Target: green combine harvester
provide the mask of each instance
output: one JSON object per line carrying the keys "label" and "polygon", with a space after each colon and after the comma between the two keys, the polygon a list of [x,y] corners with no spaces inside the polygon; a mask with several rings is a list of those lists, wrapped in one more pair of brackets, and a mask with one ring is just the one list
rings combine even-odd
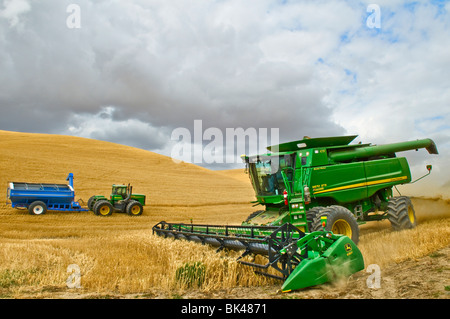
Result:
{"label": "green combine harvester", "polygon": [[[283,280],[282,291],[296,290],[328,282],[342,276],[348,276],[365,268],[363,258],[357,246],[359,239],[359,225],[371,221],[390,220],[394,231],[416,227],[416,216],[410,199],[405,196],[394,197],[393,190],[397,185],[411,183],[411,173],[406,158],[395,156],[399,152],[424,148],[431,154],[438,154],[435,143],[430,139],[426,139],[382,145],[360,144],[350,144],[357,136],[346,136],[319,138],[310,138],[268,147],[268,153],[251,156],[242,156],[256,196],[255,205],[263,205],[263,209],[255,211],[240,226],[204,225],[160,222],[153,227],[153,232],[161,236],[194,241],[217,247],[244,251],[238,259],[240,263],[257,268],[257,273]],[[267,259],[267,264],[243,260],[247,255],[261,255]],[[271,266],[282,275],[273,275],[267,271]],[[431,165],[427,165],[428,172],[424,177],[431,173]]]}

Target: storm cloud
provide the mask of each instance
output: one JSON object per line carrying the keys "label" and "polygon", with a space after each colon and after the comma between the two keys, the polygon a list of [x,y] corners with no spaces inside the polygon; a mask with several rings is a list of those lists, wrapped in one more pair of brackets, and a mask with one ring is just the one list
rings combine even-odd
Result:
{"label": "storm cloud", "polygon": [[[202,120],[203,128],[214,127],[225,132],[226,128],[279,128],[280,143],[301,138],[306,135],[314,137],[350,134],[357,134],[365,142],[375,141],[379,143],[427,137],[436,138],[441,150],[448,155],[450,84],[449,2],[443,1],[406,3],[402,1],[378,1],[382,25],[374,27],[368,23],[373,12],[368,10],[370,2],[334,1],[283,1],[261,0],[187,1],[183,0],[123,1],[54,1],[8,0],[0,5],[0,129],[17,131],[68,134],[99,139],[130,145],[170,155],[172,131],[179,127],[193,131],[194,120]],[[71,4],[79,8],[79,27],[73,27],[74,18]]]}
{"label": "storm cloud", "polygon": [[265,48],[278,31],[278,21],[271,21],[270,2],[259,1],[244,6],[237,2],[212,3],[200,1],[193,5],[185,1],[155,2],[79,2],[81,23],[79,29],[69,29],[66,24],[69,14],[65,11],[70,2],[57,1],[32,2],[6,1],[4,12],[20,2],[26,10],[18,10],[14,16],[0,20],[2,26],[1,49],[2,87],[1,104],[5,111],[0,123],[1,128],[24,131],[61,132],[69,126],[73,117],[82,114],[88,119],[97,116],[105,106],[113,110],[113,121],[140,120],[154,127],[191,127],[195,119],[202,119],[206,125],[220,128],[231,127],[280,127],[285,134],[297,137],[304,133],[317,134],[326,127],[324,134],[342,133],[343,129],[329,120],[330,111],[322,101],[324,92],[312,82],[316,76],[309,62],[299,59],[293,63],[281,57],[271,59]]}

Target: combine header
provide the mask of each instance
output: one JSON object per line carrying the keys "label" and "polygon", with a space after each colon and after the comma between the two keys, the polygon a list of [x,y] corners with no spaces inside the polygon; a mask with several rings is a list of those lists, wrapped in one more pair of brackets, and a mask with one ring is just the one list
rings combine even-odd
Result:
{"label": "combine header", "polygon": [[[178,224],[161,222],[153,227],[153,232],[158,235],[171,238],[188,240],[217,247],[218,251],[224,248],[244,252],[237,260],[241,264],[256,268],[256,273],[284,281],[282,288],[283,293],[325,283],[341,277],[346,277],[365,268],[362,255],[358,248],[348,237],[341,235],[336,235],[330,232],[315,232],[306,234],[291,224],[287,223],[281,226],[222,226],[212,225]],[[243,260],[244,257],[250,254],[254,256],[259,255],[267,259],[267,264],[260,264]],[[274,275],[267,272],[270,266],[281,274]]]}
{"label": "combine header", "polygon": [[[390,221],[394,230],[413,228],[417,224],[414,209],[409,197],[404,196],[394,197],[392,189],[398,185],[412,182],[411,173],[406,158],[396,156],[396,152],[425,148],[431,154],[438,154],[435,143],[428,139],[382,145],[360,144],[349,144],[357,137],[355,135],[323,138],[310,138],[268,147],[268,153],[243,157],[256,197],[255,205],[261,205],[265,208],[253,213],[239,226],[198,225],[160,222],[153,227],[153,232],[162,236],[190,240],[217,247],[244,251],[238,262],[257,268],[259,273],[284,280],[282,291],[299,289],[327,282],[339,276],[348,276],[364,268],[363,258],[356,245],[359,240],[359,224],[386,219]],[[246,255],[262,255],[269,261],[263,265],[242,260]],[[267,273],[270,266],[282,274],[278,276]],[[428,175],[432,165],[427,165]]]}

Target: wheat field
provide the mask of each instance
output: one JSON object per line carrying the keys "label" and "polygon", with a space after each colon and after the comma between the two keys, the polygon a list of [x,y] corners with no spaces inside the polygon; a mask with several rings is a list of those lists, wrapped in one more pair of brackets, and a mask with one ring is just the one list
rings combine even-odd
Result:
{"label": "wheat field", "polygon": [[[0,194],[0,298],[52,297],[65,292],[106,296],[118,294],[128,297],[136,293],[151,298],[180,296],[193,289],[207,292],[238,287],[277,287],[279,282],[255,275],[251,269],[236,263],[237,253],[224,251],[217,253],[213,249],[193,243],[160,238],[152,234],[151,227],[160,221],[223,224],[239,224],[255,209],[250,202],[255,198],[245,170],[213,171],[191,164],[174,162],[168,157],[128,146],[77,137],[0,131],[0,183],[5,189]],[[96,216],[91,212],[49,212],[41,216],[32,216],[26,211],[13,209],[6,205],[6,188],[9,181],[64,183],[69,172],[73,173],[77,201],[86,202],[91,195],[100,194],[108,196],[114,183],[132,183],[134,192],[148,195],[143,215],[135,217],[117,213],[107,218]],[[427,255],[450,244],[450,202],[446,199],[414,198],[419,224],[415,229],[392,233],[388,221],[361,226],[360,248],[367,264],[387,265]],[[197,263],[205,265],[204,282],[194,287],[176,278],[177,270],[187,263]],[[68,266],[74,264],[79,267],[81,276],[80,287],[69,288],[67,281],[69,277]]]}

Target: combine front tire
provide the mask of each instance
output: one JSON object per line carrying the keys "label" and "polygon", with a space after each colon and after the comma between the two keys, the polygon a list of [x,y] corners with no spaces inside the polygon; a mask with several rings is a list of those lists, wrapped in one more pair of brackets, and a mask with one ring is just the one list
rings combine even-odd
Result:
{"label": "combine front tire", "polygon": [[403,196],[398,197],[394,197],[389,200],[387,210],[388,218],[391,223],[393,229],[396,230],[409,229],[414,228],[417,224],[415,213],[413,206],[409,197]]}
{"label": "combine front tire", "polygon": [[[341,206],[335,205],[325,207],[320,207],[312,223],[311,231],[330,231],[336,234],[341,234],[349,237],[356,245],[359,241],[359,227],[356,218],[347,208]],[[324,228],[323,223],[326,223]]]}
{"label": "combine front tire", "polygon": [[31,204],[30,204],[28,208],[29,214],[34,215],[41,215],[46,213],[47,211],[47,207],[45,203],[40,201],[36,201]]}
{"label": "combine front tire", "polygon": [[310,232],[313,231],[314,225],[314,221],[320,212],[323,208],[321,207],[316,207],[309,209],[306,214],[307,223],[308,229]]}
{"label": "combine front tire", "polygon": [[127,205],[126,209],[126,213],[131,216],[137,216],[141,215],[143,211],[143,207],[141,203],[138,201],[132,201]]}
{"label": "combine front tire", "polygon": [[100,200],[95,203],[93,209],[95,215],[104,216],[109,216],[113,214],[114,209],[111,203],[105,200]]}

